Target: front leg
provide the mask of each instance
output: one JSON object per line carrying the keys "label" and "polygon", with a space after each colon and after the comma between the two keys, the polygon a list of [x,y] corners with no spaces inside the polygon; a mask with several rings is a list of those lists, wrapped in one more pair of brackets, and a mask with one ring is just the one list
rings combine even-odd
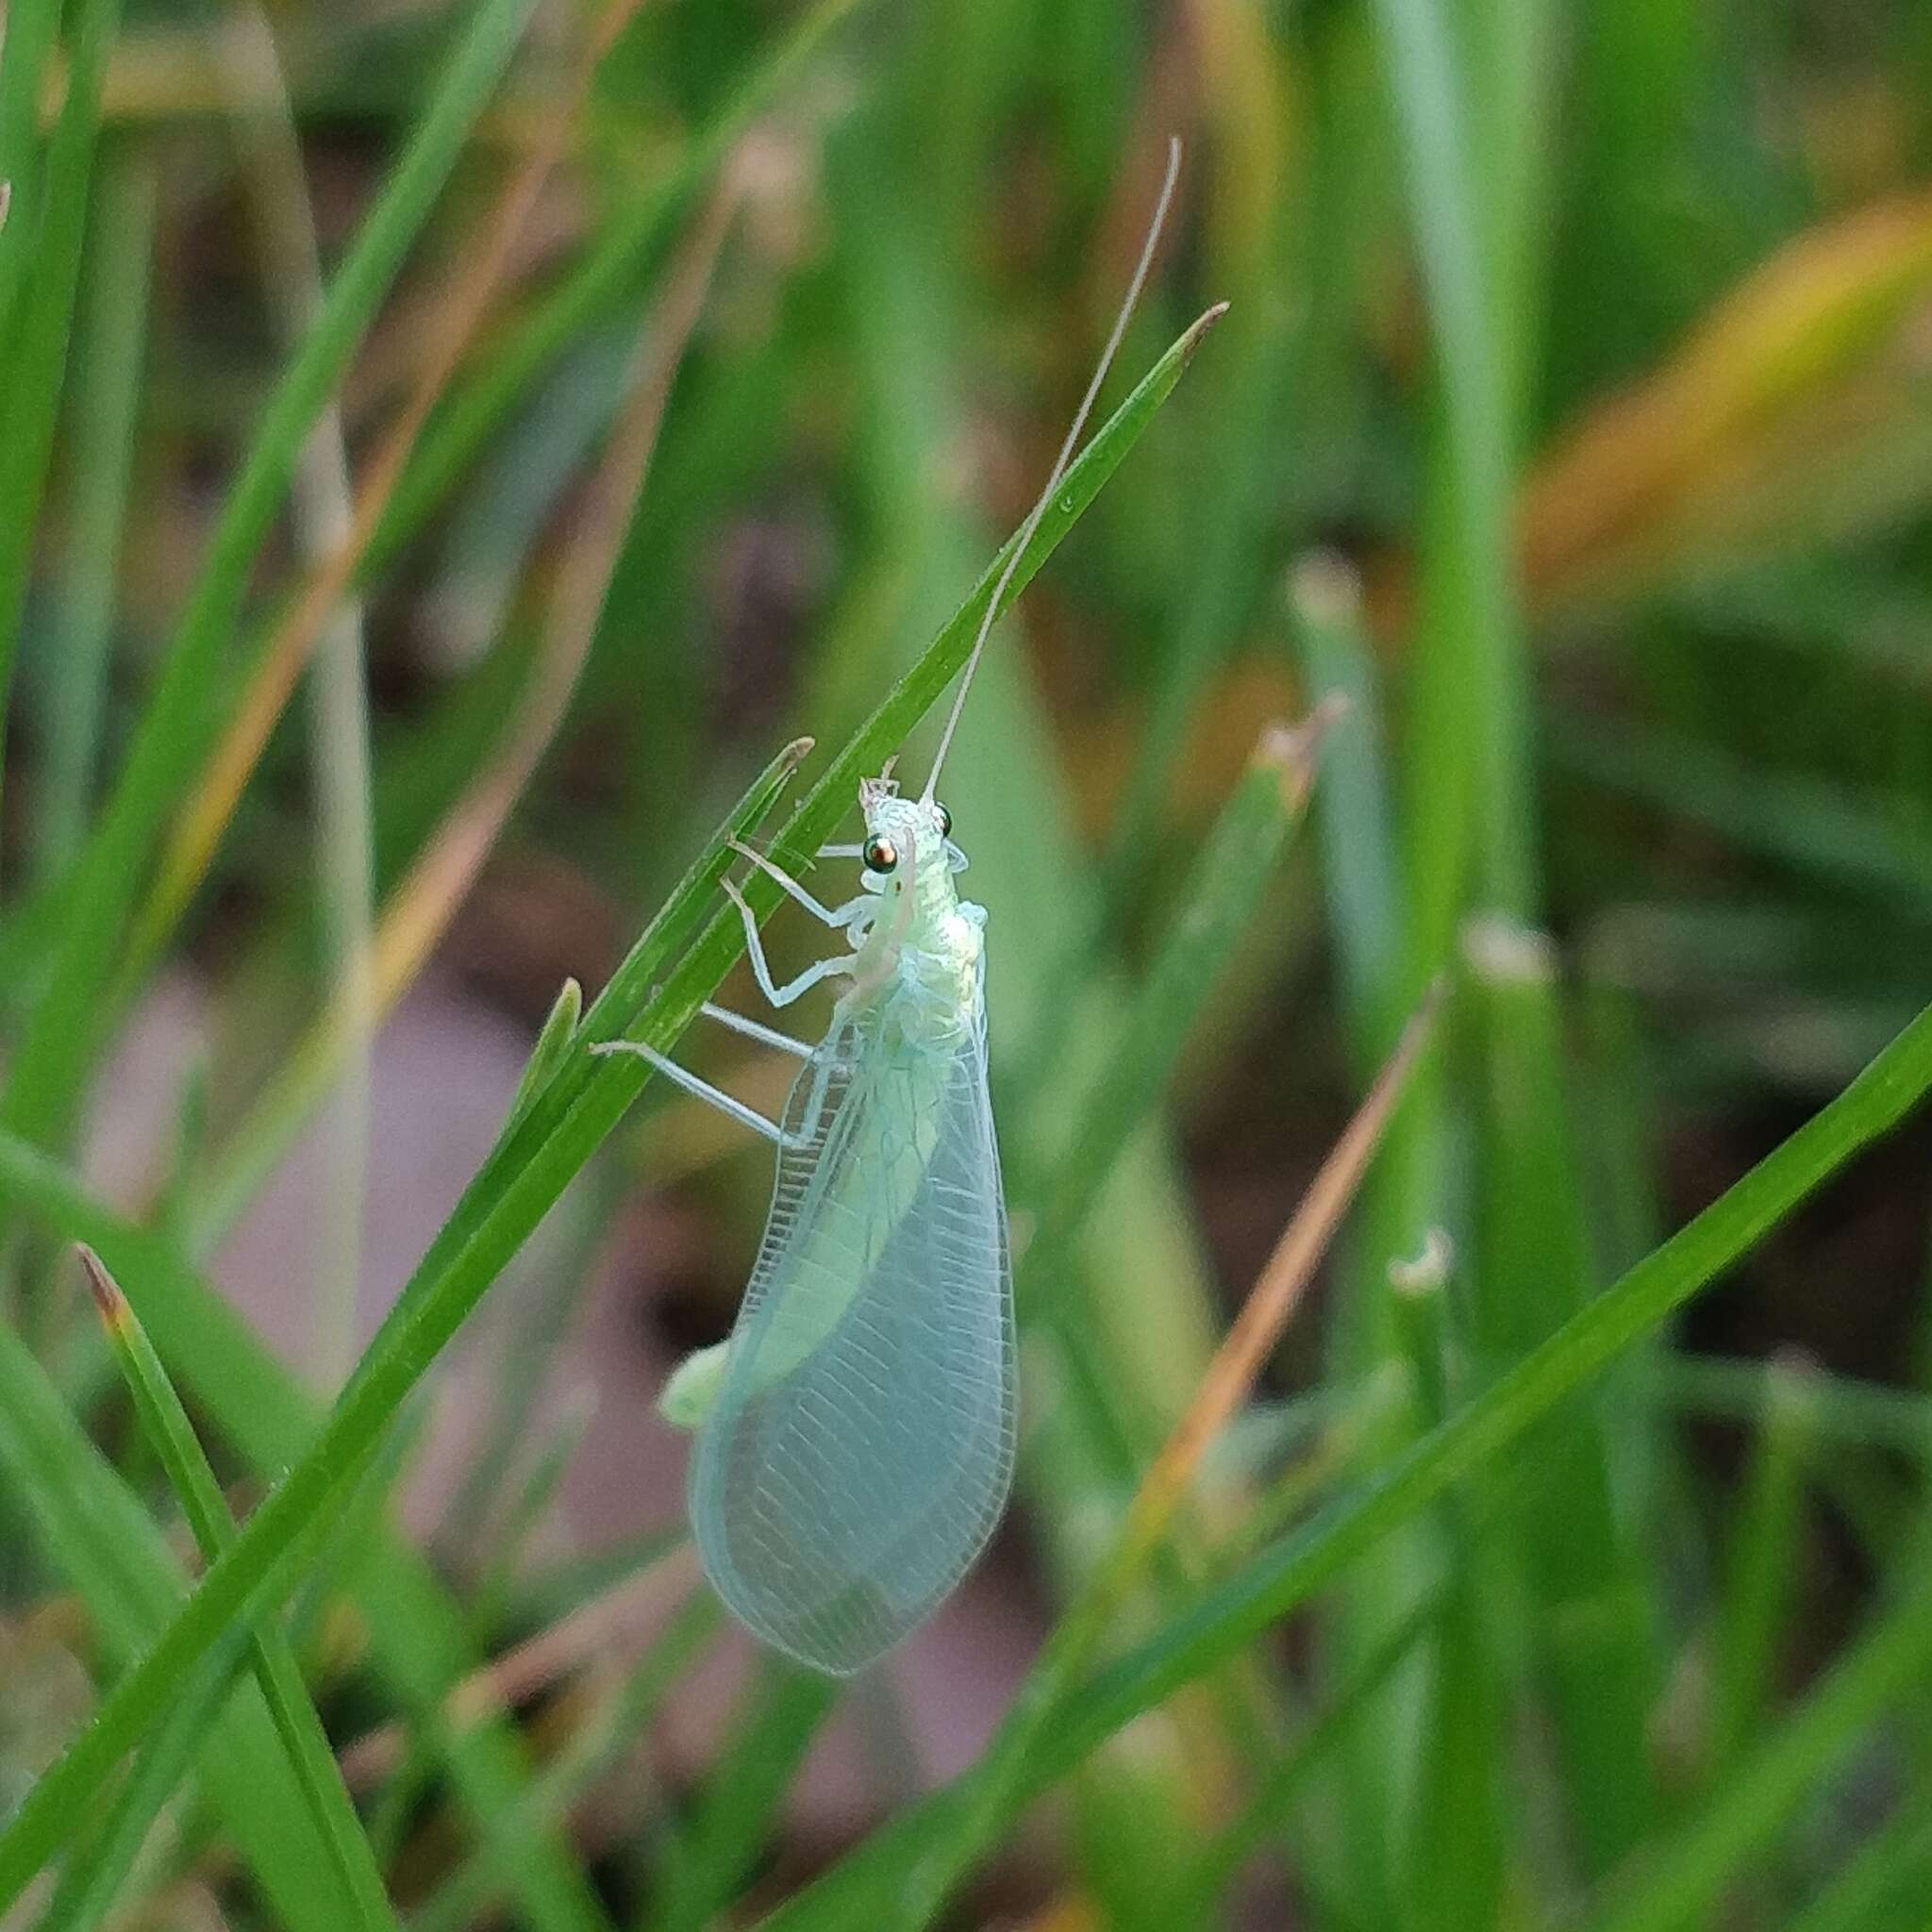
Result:
{"label": "front leg", "polygon": [[836,929],[845,926],[870,901],[863,896],[855,898],[835,908],[827,908],[799,882],[768,858],[742,841],[735,839],[728,842],[731,849],[746,858],[776,882],[787,894],[827,926]]}
{"label": "front leg", "polygon": [[852,975],[856,969],[850,959],[835,958],[820,961],[782,987],[774,985],[754,914],[735,883],[728,878],[721,880],[722,888],[740,911],[746,936],[748,953],[755,977],[770,1003],[776,1008],[790,1004],[810,988],[831,974]]}

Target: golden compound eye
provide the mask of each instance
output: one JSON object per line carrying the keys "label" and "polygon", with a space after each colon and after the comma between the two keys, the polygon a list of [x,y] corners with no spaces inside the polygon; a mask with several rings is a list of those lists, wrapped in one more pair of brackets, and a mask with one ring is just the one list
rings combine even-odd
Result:
{"label": "golden compound eye", "polygon": [[867,840],[862,856],[865,868],[876,874],[888,874],[895,868],[898,857],[894,843],[881,836]]}
{"label": "golden compound eye", "polygon": [[941,804],[937,806],[942,837],[949,837],[952,827],[951,812]]}

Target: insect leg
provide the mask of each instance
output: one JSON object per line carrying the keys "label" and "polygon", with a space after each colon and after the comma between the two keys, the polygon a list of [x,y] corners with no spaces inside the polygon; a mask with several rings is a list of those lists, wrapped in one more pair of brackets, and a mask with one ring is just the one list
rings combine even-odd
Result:
{"label": "insect leg", "polygon": [[704,1014],[743,1036],[808,1059],[812,1057],[813,1047],[774,1029],[707,1001],[699,1008]]}
{"label": "insect leg", "polygon": [[856,859],[863,858],[864,845],[858,843],[832,843],[818,847],[816,857],[820,858],[843,858]]}
{"label": "insect leg", "polygon": [[782,987],[774,985],[754,916],[738,887],[729,879],[721,880],[722,888],[739,909],[745,927],[749,956],[756,979],[774,1007],[786,1006],[826,976],[837,974],[852,974],[856,969],[848,958],[823,959]]}
{"label": "insect leg", "polygon": [[730,847],[780,885],[787,894],[828,926],[836,929],[845,925],[870,900],[857,897],[836,908],[828,908],[786,872],[766,857],[740,840],[729,841]]}
{"label": "insect leg", "polygon": [[638,1041],[611,1041],[593,1044],[590,1049],[594,1055],[630,1054],[645,1060],[653,1069],[693,1096],[704,1101],[784,1148],[795,1144],[777,1124],[749,1107],[696,1076],[656,1049]]}

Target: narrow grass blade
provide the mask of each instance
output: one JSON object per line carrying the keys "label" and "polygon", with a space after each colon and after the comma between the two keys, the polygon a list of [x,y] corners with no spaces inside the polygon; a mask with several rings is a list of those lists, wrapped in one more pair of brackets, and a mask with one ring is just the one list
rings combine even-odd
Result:
{"label": "narrow grass blade", "polygon": [[[1528,1641],[1552,1716],[1566,1813],[1587,1872],[1599,1876],[1650,1832],[1657,1809],[1647,1721],[1660,1688],[1655,1606],[1613,1491],[1606,1425],[1596,1404],[1578,1404],[1538,1424],[1524,1447],[1540,1478],[1515,1493],[1514,1561],[1530,1591]],[[1523,1358],[1589,1300],[1593,1285],[1554,948],[1544,935],[1496,915],[1472,921],[1464,930],[1462,1007],[1476,1051],[1475,1107],[1479,1133],[1469,1344],[1485,1377]]]}
{"label": "narrow grass blade", "polygon": [[[316,1441],[262,1504],[163,1635],[116,1684],[92,1725],[42,1781],[0,1840],[0,1910],[14,1899],[59,1836],[60,1822],[91,1800],[120,1756],[164,1708],[171,1686],[231,1620],[267,1615],[291,1587],[302,1539],[328,1519],[332,1503],[445,1344],[643,1085],[642,1068],[631,1056],[582,1057],[545,1091],[488,1158],[383,1325]],[[715,914],[654,998],[648,993],[666,932],[691,932],[732,856],[722,839],[708,847],[586,1017],[583,1031],[592,1041],[626,1034],[669,1048],[744,945],[737,919]],[[975,591],[802,801],[778,841],[779,861],[802,866],[851,808],[860,774],[876,771],[964,661],[1005,562],[997,557]],[[1212,315],[1179,338],[1075,461],[1008,584],[1015,596],[1080,514],[1180,377]],[[786,756],[750,795],[754,822],[791,768]],[[768,879],[750,886],[754,907],[769,912],[779,891]]]}
{"label": "narrow grass blade", "polygon": [[449,397],[432,420],[412,457],[369,555],[372,566],[379,566],[431,513],[548,366],[567,345],[647,287],[651,266],[725,156],[776,95],[801,75],[842,19],[865,0],[818,0],[778,45],[761,58],[691,138],[666,180],[623,204],[589,256],[508,334],[481,373]]}
{"label": "narrow grass blade", "polygon": [[1277,1764],[1228,1825],[1221,1829],[1178,1881],[1164,1906],[1174,1925],[1212,1924],[1223,1896],[1248,1863],[1290,1833],[1291,1808],[1306,1784],[1426,1632],[1437,1605],[1427,1601],[1384,1637],[1362,1664],[1357,1675],[1303,1735],[1284,1745]]}
{"label": "narrow grass blade", "polygon": [[[45,161],[43,204],[32,242],[33,270],[13,310],[5,317],[5,389],[0,391],[0,774],[4,774],[5,719],[54,431],[65,380],[72,317],[91,195],[91,183],[105,73],[121,15],[120,0],[74,0],[66,37],[67,69],[64,97]],[[24,251],[27,238],[16,237],[12,248]]]}
{"label": "narrow grass blade", "polygon": [[109,1019],[104,995],[119,968],[121,943],[156,832],[211,743],[224,709],[217,693],[230,672],[227,652],[244,608],[256,556],[278,511],[308,431],[341,376],[520,40],[534,0],[479,0],[407,146],[334,279],[317,323],[263,410],[253,444],[228,496],[111,796],[67,883],[53,957],[0,1092],[0,1124],[42,1142],[59,1139],[80,1105],[89,1066]]}
{"label": "narrow grass blade", "polygon": [[685,1603],[580,1731],[528,1787],[513,1809],[495,1821],[482,1847],[410,1916],[410,1932],[464,1932],[508,1892],[518,1858],[525,1855],[534,1831],[562,1817],[572,1802],[618,1761],[651,1720],[666,1695],[696,1663],[722,1625],[723,1611],[710,1592],[702,1591]]}
{"label": "narrow grass blade", "polygon": [[92,1932],[107,1919],[159,1814],[190,1768],[197,1746],[218,1715],[247,1646],[239,1631],[219,1645],[200,1668],[175,1706],[145,1740],[95,1827],[79,1838],[67,1857],[37,1932]]}
{"label": "narrow grass blade", "polygon": [[[160,1530],[87,1438],[46,1374],[10,1328],[0,1323],[0,1475],[53,1566],[78,1591],[108,1662],[125,1672],[179,1607],[187,1585]],[[292,1781],[285,1754],[254,1680],[244,1678],[196,1739],[196,1775],[208,1806],[288,1932],[340,1932],[342,1919],[340,1886]],[[49,1807],[35,1822],[31,1790],[8,1825],[35,1848],[8,1883],[11,1895],[108,1802],[103,1797],[73,1811]],[[173,1713],[205,1661],[222,1655],[238,1631],[225,1625],[164,1689],[159,1714]]]}
{"label": "narrow grass blade", "polygon": [[1902,1799],[1893,1816],[1870,1836],[1838,1874],[1786,1927],[1784,1932],[1881,1932],[1881,1928],[1909,1924],[1932,1889],[1932,1815],[1921,1792]]}
{"label": "narrow grass blade", "polygon": [[1106,1070],[1083,1105],[1081,1121],[1067,1153],[1058,1160],[1024,1276],[1054,1278],[1126,1142],[1156,1105],[1238,940],[1248,926],[1282,852],[1302,816],[1331,711],[1323,710],[1297,730],[1275,724],[1264,734],[1242,778],[1202,846],[1203,858],[1113,1041]]}
{"label": "narrow grass blade", "polygon": [[[60,1238],[96,1247],[142,1296],[144,1324],[199,1407],[254,1467],[271,1477],[298,1457],[322,1415],[309,1393],[269,1354],[229,1305],[185,1265],[174,1244],[103,1209],[71,1176],[25,1144],[0,1135],[0,1190]],[[153,1574],[172,1577],[158,1532],[106,1466],[81,1447],[77,1426],[49,1395],[43,1375],[0,1332],[0,1393],[25,1433],[12,1439],[0,1428],[0,1465],[17,1471],[47,1515],[45,1534],[83,1590],[95,1615],[131,1616]],[[465,1619],[416,1547],[379,1522],[369,1524],[346,1577],[370,1633],[373,1661],[392,1695],[421,1721],[438,1710],[472,1663]],[[482,1833],[519,1800],[528,1777],[518,1740],[501,1715],[485,1714],[444,1736],[441,1755],[459,1800]],[[513,1871],[519,1908],[539,1932],[606,1932],[608,1924],[579,1868],[557,1840],[539,1832]],[[230,1816],[229,1828],[245,1849],[291,1844],[291,1831],[303,1823],[291,1790],[286,1811],[271,1807],[281,1765],[278,1748],[264,1733],[255,1740],[225,1734],[216,1785],[229,1805],[260,1804],[264,1825]],[[318,1857],[291,1867],[292,1897],[332,1907],[335,1894]],[[171,1585],[142,1623],[125,1624],[125,1650],[136,1649],[179,1591]],[[285,1915],[296,1932],[334,1932],[333,1923],[309,1924],[297,1909]],[[661,1552],[651,1548],[606,1561],[634,1569]],[[343,1514],[345,1524],[360,1514],[366,1484]],[[232,1794],[223,1783],[232,1768],[244,1790]],[[607,1579],[593,1574],[579,1586],[589,1591]]]}
{"label": "narrow grass blade", "polygon": [[[131,951],[136,974],[160,950],[203,875],[307,659],[329,633],[337,609],[365,574],[361,568],[413,450],[507,275],[512,254],[577,122],[601,62],[636,10],[638,0],[608,0],[577,59],[565,97],[503,192],[456,288],[441,309],[430,352],[416,375],[408,403],[390,425],[336,530],[313,553],[305,578],[266,641],[247,654],[254,667],[246,688],[168,840],[155,882],[141,908]],[[272,45],[256,50],[252,21],[238,18],[244,85],[258,69],[272,97],[282,95]],[[265,148],[255,172],[271,177],[288,175],[280,142],[249,141],[251,151]],[[300,172],[285,187],[284,199],[300,200]]]}
{"label": "narrow grass blade", "polygon": [[[251,1665],[282,1741],[305,1804],[341,1883],[343,1901],[353,1923],[367,1932],[396,1932],[397,1922],[336,1762],[334,1753],[286,1641],[273,1623],[257,1626],[250,1640]],[[143,1329],[117,1284],[90,1247],[78,1251],[110,1342],[146,1435],[175,1491],[205,1558],[211,1562],[233,1542],[238,1530],[187,1414]]]}
{"label": "narrow grass blade", "polygon": [[1358,1067],[1371,1067],[1395,1019],[1391,1004],[1403,956],[1403,935],[1381,703],[1358,577],[1345,558],[1317,552],[1296,562],[1287,591],[1297,650],[1311,697],[1336,706],[1337,714],[1324,744],[1323,781],[1314,807],[1327,918],[1349,1027],[1351,1052]]}
{"label": "narrow grass blade", "polygon": [[1738,1763],[1753,1737],[1761,1734],[1775,1698],[1779,1642],[1789,1615],[1805,1496],[1806,1455],[1813,1433],[1810,1369],[1804,1362],[1773,1362],[1760,1380],[1763,1399],[1758,1434],[1739,1506],[1709,1642],[1712,1685],[1708,1764],[1710,1774],[1719,1778]]}
{"label": "narrow grass blade", "polygon": [[702,1932],[724,1913],[771,1832],[776,1812],[819,1727],[840,1695],[838,1683],[773,1656],[761,1657],[743,1705],[727,1730],[728,1739],[684,1828],[665,1895],[649,1904],[637,1922],[638,1932]]}
{"label": "narrow grass blade", "polygon": [[55,44],[60,11],[59,0],[28,0],[8,10],[5,46],[0,48],[0,340],[7,339],[17,292],[34,256],[41,215],[41,178],[43,166],[40,125],[47,64]]}

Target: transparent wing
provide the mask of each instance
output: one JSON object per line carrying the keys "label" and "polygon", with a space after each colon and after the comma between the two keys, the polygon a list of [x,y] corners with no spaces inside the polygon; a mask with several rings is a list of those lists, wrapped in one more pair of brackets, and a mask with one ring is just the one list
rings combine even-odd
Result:
{"label": "transparent wing", "polygon": [[723,1389],[697,1440],[691,1478],[691,1516],[708,1575],[733,1611],[765,1641],[824,1671],[851,1673],[891,1646],[935,1608],[979,1554],[998,1519],[1010,1484],[1015,1431],[1014,1337],[1005,1208],[986,1079],[983,1021],[945,1046],[885,1041],[877,1018],[833,1037],[799,1073],[783,1124],[803,1144],[782,1150],[764,1243],[732,1337]]}

